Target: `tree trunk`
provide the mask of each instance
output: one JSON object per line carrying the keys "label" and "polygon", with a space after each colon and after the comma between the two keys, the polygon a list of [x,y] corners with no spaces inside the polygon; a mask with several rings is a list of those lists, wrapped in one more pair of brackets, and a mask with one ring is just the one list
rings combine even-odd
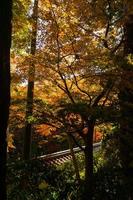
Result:
{"label": "tree trunk", "polygon": [[[119,96],[121,113],[120,126],[120,154],[122,166],[125,176],[126,185],[128,185],[128,188],[131,188],[131,193],[133,193],[132,190],[133,174],[133,66],[128,60],[128,56],[133,54],[133,7],[132,2],[128,6],[128,1],[126,1],[127,12],[125,18],[124,32],[125,36],[124,45],[124,60],[123,64],[121,68],[122,72],[121,81],[120,93]],[[130,13],[129,9],[131,9],[132,13]],[[130,194],[129,195],[131,198]]]}
{"label": "tree trunk", "polygon": [[128,172],[126,173],[130,172],[129,168],[130,168],[133,162],[133,115],[133,65],[128,62],[127,57],[128,55],[133,54],[133,14],[131,15],[126,16],[126,19],[124,29],[125,38],[124,43],[124,63],[122,66],[122,75],[121,79],[120,96],[119,94],[121,112],[120,129],[120,148],[122,164],[123,168]]}
{"label": "tree trunk", "polygon": [[10,97],[10,56],[11,36],[11,27],[12,7],[12,1],[10,0],[5,0],[1,3],[0,10],[0,24],[1,28],[0,33],[0,200],[6,200],[6,167],[7,153],[7,149],[6,134],[8,122],[9,115]]}
{"label": "tree trunk", "polygon": [[78,165],[77,160],[75,154],[73,150],[73,142],[71,138],[72,137],[68,135],[68,141],[71,154],[72,158],[75,171],[76,177],[77,180],[80,185],[80,177]]}
{"label": "tree trunk", "polygon": [[85,191],[84,195],[83,200],[92,200],[93,194],[93,136],[94,128],[94,124],[93,120],[89,120],[91,121],[88,121],[88,133],[86,134],[85,141]]}
{"label": "tree trunk", "polygon": [[[29,67],[28,82],[27,97],[26,114],[25,132],[24,137],[24,158],[25,160],[29,160],[31,155],[31,140],[32,126],[33,120],[32,122],[33,109],[33,105],[34,91],[34,87],[35,69],[35,65],[33,61],[31,61],[31,65]],[[37,26],[38,8],[38,0],[34,0],[33,14],[32,17],[33,21],[32,28],[31,45],[31,55],[34,56],[36,52],[36,44],[37,30]]]}

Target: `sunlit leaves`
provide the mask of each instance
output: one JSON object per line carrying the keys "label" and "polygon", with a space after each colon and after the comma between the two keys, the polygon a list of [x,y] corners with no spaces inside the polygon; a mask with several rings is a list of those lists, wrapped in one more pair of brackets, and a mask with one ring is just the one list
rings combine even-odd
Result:
{"label": "sunlit leaves", "polygon": [[9,133],[7,135],[7,145],[8,151],[7,149],[8,152],[13,149],[15,149],[14,140],[14,135]]}
{"label": "sunlit leaves", "polygon": [[[29,52],[29,45],[32,20],[29,18],[31,14],[30,2],[20,1],[23,6],[24,12],[20,22],[16,15],[14,17],[14,22],[17,21],[15,25],[16,30],[15,34],[18,34],[18,41],[14,40],[15,45],[23,44],[17,53],[14,51],[16,46],[14,46],[12,59],[14,83],[17,83],[18,85],[13,84],[13,95],[25,96],[28,76],[27,70],[31,63],[34,63],[36,69],[35,84],[35,98],[42,99],[50,105],[57,107],[61,105],[61,103],[68,103],[72,102],[77,103],[82,103],[87,105],[87,109],[92,106],[95,100],[102,92],[106,86],[108,79],[113,77],[114,73],[118,71],[117,59],[115,53],[112,57],[112,50],[116,44],[117,46],[122,37],[122,31],[121,27],[122,23],[117,21],[120,13],[117,11],[121,2],[111,1],[111,11],[109,7],[109,1],[104,0],[100,1],[74,0],[70,1],[66,0],[59,1],[59,0],[39,0],[38,19],[38,24],[36,50],[36,55],[31,56]],[[118,98],[116,90],[104,94],[97,104],[102,105],[105,101],[105,105],[109,105]],[[38,130],[43,133],[44,128],[44,135],[50,133],[50,130],[45,130],[46,125],[42,125]],[[36,124],[40,119],[38,107],[36,111],[35,109],[36,117],[38,115],[37,121],[33,119],[29,119]],[[45,108],[45,115],[49,118],[51,116],[46,114],[51,112],[50,107]],[[84,111],[83,106],[80,112],[81,115],[88,111]],[[55,109],[55,113],[52,113],[51,121],[54,121],[52,117],[57,114]],[[19,6],[16,5],[15,12],[19,11]]]}
{"label": "sunlit leaves", "polygon": [[[30,33],[30,27],[29,14],[30,10],[29,12],[31,1],[29,0],[28,1],[22,0],[16,0],[18,1],[13,1],[13,30],[12,37],[13,37],[12,41],[13,49],[15,49],[15,51],[19,52],[19,50],[21,50],[25,48],[28,49],[29,40],[28,40]],[[20,11],[21,9],[21,13]]]}
{"label": "sunlit leaves", "polygon": [[49,125],[43,124],[39,125],[37,125],[36,128],[37,133],[44,136],[48,136],[54,134],[52,133],[56,133],[56,129]]}

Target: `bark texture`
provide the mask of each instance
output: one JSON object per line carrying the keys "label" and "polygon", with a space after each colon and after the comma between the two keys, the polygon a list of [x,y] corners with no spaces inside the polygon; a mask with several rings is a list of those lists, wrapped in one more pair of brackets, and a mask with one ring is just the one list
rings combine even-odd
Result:
{"label": "bark texture", "polygon": [[87,123],[88,127],[88,132],[85,137],[84,139],[85,141],[85,191],[84,195],[83,200],[92,200],[93,196],[93,138],[94,126],[95,122],[92,118],[90,121],[89,119]]}
{"label": "bark texture", "polygon": [[12,8],[12,1],[10,0],[5,0],[1,3],[0,10],[0,24],[1,28],[0,33],[0,200],[6,200],[6,169],[7,153],[7,149],[6,134],[8,123],[9,114],[10,98],[10,57],[11,37],[11,28]]}
{"label": "bark texture", "polygon": [[133,53],[133,15],[130,15],[126,17],[126,19],[124,29],[125,38],[124,43],[124,61],[122,67],[122,74],[121,81],[120,94],[119,98],[120,98],[121,117],[120,124],[120,148],[122,164],[123,168],[127,171],[125,172],[130,174],[131,170],[133,175],[133,65],[129,62],[128,57],[132,55]]}
{"label": "bark texture", "polygon": [[[34,88],[35,70],[35,66],[34,61],[31,61],[29,68],[28,81],[27,97],[26,114],[25,132],[24,137],[24,158],[25,160],[29,160],[31,156],[31,144],[32,130],[32,126],[33,106],[34,92]],[[33,14],[32,18],[33,20],[32,28],[31,45],[31,55],[34,56],[36,52],[36,43],[37,31],[37,27],[38,9],[38,0],[36,0],[34,1]]]}
{"label": "bark texture", "polygon": [[124,53],[123,57],[124,57],[123,63],[121,67],[121,78],[120,93],[119,97],[120,103],[121,118],[120,119],[120,155],[122,167],[124,173],[126,188],[127,186],[129,195],[129,199],[133,199],[133,192],[132,188],[133,182],[133,66],[131,62],[130,64],[130,59],[133,55],[133,4],[128,5],[128,3],[131,3],[131,1],[126,1],[127,11],[125,15],[124,34]]}

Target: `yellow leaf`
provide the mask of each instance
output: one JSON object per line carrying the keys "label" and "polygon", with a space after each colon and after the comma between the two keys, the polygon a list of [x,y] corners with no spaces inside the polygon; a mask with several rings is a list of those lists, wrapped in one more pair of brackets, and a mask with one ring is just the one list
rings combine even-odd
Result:
{"label": "yellow leaf", "polygon": [[14,138],[13,134],[7,134],[7,144],[8,142],[7,149],[8,153],[9,151],[9,149],[15,149],[15,147],[13,143],[14,143],[14,141],[13,136]]}
{"label": "yellow leaf", "polygon": [[38,188],[41,190],[43,190],[47,188],[48,187],[48,183],[44,180],[39,184]]}

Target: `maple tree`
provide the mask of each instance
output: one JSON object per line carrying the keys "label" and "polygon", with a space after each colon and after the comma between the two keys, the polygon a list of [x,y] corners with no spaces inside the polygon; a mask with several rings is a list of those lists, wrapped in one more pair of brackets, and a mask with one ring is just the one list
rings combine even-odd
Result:
{"label": "maple tree", "polygon": [[[105,32],[105,37],[107,37],[107,30],[105,23],[106,18],[99,21],[98,27],[93,18],[96,17],[93,12],[93,5],[85,1],[81,2],[73,2],[70,8],[68,3],[56,5],[58,3],[51,5],[49,1],[48,7],[43,10],[46,10],[44,19],[47,20],[45,27],[52,32],[50,35],[46,35],[45,42],[45,49],[42,50],[44,56],[42,60],[45,64],[40,63],[40,67],[44,65],[45,75],[49,74],[45,78],[53,83],[53,86],[57,86],[63,91],[66,96],[66,98],[69,103],[65,105],[64,114],[67,108],[67,112],[74,115],[79,114],[81,118],[81,126],[79,130],[72,126],[76,125],[69,121],[69,129],[73,129],[73,131],[78,132],[85,142],[85,151],[86,165],[86,190],[91,199],[93,168],[93,132],[96,121],[99,117],[95,114],[99,109],[102,113],[102,107],[106,108],[106,102],[112,102],[110,94],[116,82],[112,75],[113,71],[112,68],[114,64],[111,60],[110,56],[110,52],[105,44],[104,33]],[[79,6],[82,3],[85,15],[79,11]],[[67,10],[69,7],[69,14],[66,12],[61,15],[60,11],[63,9]],[[103,29],[102,33],[98,35],[97,33],[99,29]],[[66,121],[66,113],[62,121]],[[86,20],[86,19],[88,16],[89,27]],[[60,113],[64,113],[62,109]],[[113,46],[111,51],[114,51]],[[49,14],[47,18],[47,13]],[[85,130],[84,124],[86,126]],[[98,44],[101,43],[101,46]]]}

